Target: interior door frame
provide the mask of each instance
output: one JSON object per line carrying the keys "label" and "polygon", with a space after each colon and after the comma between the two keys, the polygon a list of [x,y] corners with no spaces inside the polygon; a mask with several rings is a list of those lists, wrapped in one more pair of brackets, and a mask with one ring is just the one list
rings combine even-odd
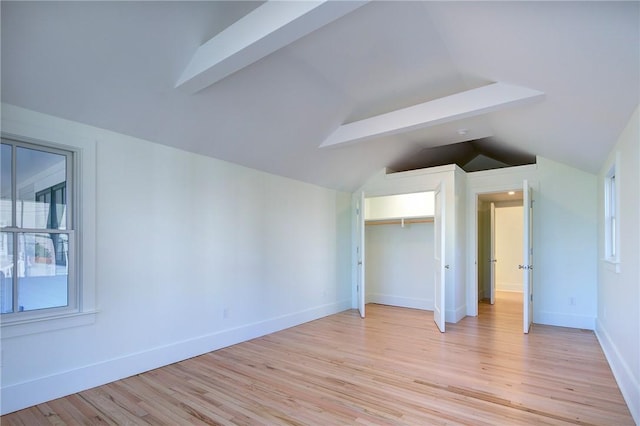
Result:
{"label": "interior door frame", "polygon": [[[490,202],[489,210],[491,233],[491,244],[490,255],[491,259],[480,259],[479,253],[480,247],[480,243],[478,235],[480,229],[478,215],[480,204],[480,195],[494,194],[512,191],[522,191],[522,182],[518,185],[507,185],[499,187],[494,187],[489,190],[483,190],[474,193],[474,214],[473,228],[474,254],[475,259],[471,277],[472,288],[475,293],[475,297],[470,302],[475,308],[475,312],[471,315],[468,308],[467,316],[477,316],[478,312],[477,306],[479,302],[478,297],[479,285],[478,274],[479,270],[478,263],[490,261],[489,267],[491,272],[490,293],[490,301],[493,305],[495,301],[495,264],[493,261],[495,258],[495,207],[494,202]],[[469,298],[469,291],[467,293]]]}
{"label": "interior door frame", "polygon": [[523,332],[528,335],[533,319],[533,237],[532,232],[533,226],[533,204],[532,191],[527,180],[524,180],[523,185],[523,265],[521,265],[523,270]]}
{"label": "interior door frame", "polygon": [[489,258],[490,292],[490,304],[495,304],[496,280],[496,257],[495,259],[496,245],[495,237],[496,229],[496,211],[495,202],[491,201],[490,204],[490,249]]}
{"label": "interior door frame", "polygon": [[[467,193],[468,201],[467,220],[468,234],[467,248],[472,253],[467,262],[467,316],[478,316],[478,297],[478,273],[479,251],[478,230],[479,232],[478,215],[478,211],[480,203],[479,196],[481,195],[512,191],[522,191],[525,178],[526,177],[511,178],[509,182],[482,187],[472,188],[468,188]],[[538,181],[533,179],[528,181],[533,198],[538,189]],[[532,242],[536,235],[532,235]]]}
{"label": "interior door frame", "polygon": [[[352,307],[358,309],[362,318],[365,318],[366,306],[366,263],[365,258],[366,254],[365,249],[366,242],[365,219],[365,198],[417,193],[422,192],[434,192],[438,188],[444,188],[444,180],[440,180],[437,185],[432,186],[425,186],[413,187],[407,190],[371,190],[367,191],[361,190],[352,193],[352,209],[353,213],[352,244],[352,295],[354,303]],[[446,251],[446,247],[442,249]]]}
{"label": "interior door frame", "polygon": [[356,201],[355,211],[356,233],[356,251],[355,255],[356,269],[356,289],[357,307],[360,314],[361,318],[365,318],[366,312],[366,298],[365,255],[365,193],[361,191]]}

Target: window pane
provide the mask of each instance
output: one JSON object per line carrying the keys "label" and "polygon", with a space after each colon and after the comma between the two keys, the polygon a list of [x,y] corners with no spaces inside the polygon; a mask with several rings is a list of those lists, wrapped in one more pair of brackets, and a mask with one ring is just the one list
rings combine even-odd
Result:
{"label": "window pane", "polygon": [[9,313],[13,311],[13,285],[12,278],[14,274],[13,255],[13,233],[2,232],[0,235],[0,313]]}
{"label": "window pane", "polygon": [[611,219],[610,239],[611,249],[611,254],[610,252],[611,257],[615,257],[616,255],[616,219],[614,215]]}
{"label": "window pane", "polygon": [[16,219],[18,227],[41,229],[67,229],[66,218],[66,198],[55,199],[56,191],[66,193],[66,156],[22,147],[17,147],[16,156],[16,182],[17,192]]}
{"label": "window pane", "polygon": [[18,235],[18,259],[24,261],[24,271],[19,271],[18,282],[18,310],[23,311],[64,306],[68,306],[68,274],[67,261],[69,236],[65,234],[33,233],[22,233]]}
{"label": "window pane", "polygon": [[12,146],[5,144],[1,144],[0,157],[0,227],[12,226],[12,211],[11,207],[12,193],[12,181],[11,158],[11,154]]}

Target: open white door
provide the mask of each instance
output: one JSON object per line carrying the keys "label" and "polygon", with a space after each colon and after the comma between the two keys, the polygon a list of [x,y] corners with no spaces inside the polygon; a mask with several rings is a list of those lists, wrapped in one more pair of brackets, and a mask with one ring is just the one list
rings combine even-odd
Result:
{"label": "open white door", "polygon": [[527,179],[523,183],[523,265],[519,265],[523,270],[523,327],[524,333],[528,333],[533,320],[533,295],[532,274],[533,268],[532,255],[533,251],[532,240],[532,204],[531,191]]}
{"label": "open white door", "polygon": [[435,193],[434,230],[434,263],[435,273],[434,321],[441,332],[445,332],[445,283],[446,279],[445,268],[448,268],[445,264],[445,206],[444,183],[441,183]]}
{"label": "open white door", "polygon": [[357,293],[358,307],[361,317],[365,319],[365,219],[364,212],[365,200],[364,193],[361,193],[359,199],[356,204],[356,209],[357,243],[357,251],[356,255],[357,261]]}
{"label": "open white door", "polygon": [[495,304],[496,272],[496,268],[495,247],[496,244],[495,239],[495,203],[491,201],[490,206],[490,256],[489,260],[490,290],[490,302],[492,305]]}

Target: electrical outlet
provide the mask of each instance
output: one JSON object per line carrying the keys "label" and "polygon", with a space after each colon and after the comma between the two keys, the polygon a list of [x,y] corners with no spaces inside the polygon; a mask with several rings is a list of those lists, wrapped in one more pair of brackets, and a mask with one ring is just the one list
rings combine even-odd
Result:
{"label": "electrical outlet", "polygon": [[224,308],[223,311],[223,319],[227,319],[229,316],[229,308]]}
{"label": "electrical outlet", "polygon": [[573,306],[577,305],[576,304],[575,296],[574,298],[573,296],[569,298],[569,305]]}

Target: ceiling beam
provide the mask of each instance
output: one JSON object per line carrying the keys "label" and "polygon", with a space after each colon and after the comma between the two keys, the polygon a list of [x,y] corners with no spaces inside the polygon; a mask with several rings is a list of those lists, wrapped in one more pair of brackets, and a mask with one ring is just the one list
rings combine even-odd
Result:
{"label": "ceiling beam", "polygon": [[195,93],[217,82],[235,72],[247,66],[364,5],[368,1],[267,1],[199,47],[175,86],[190,93]]}
{"label": "ceiling beam", "polygon": [[541,100],[545,97],[543,92],[523,87],[498,82],[481,87],[376,116],[346,124],[341,125],[321,144],[320,148],[363,141],[377,137],[411,131],[492,112],[503,109]]}

